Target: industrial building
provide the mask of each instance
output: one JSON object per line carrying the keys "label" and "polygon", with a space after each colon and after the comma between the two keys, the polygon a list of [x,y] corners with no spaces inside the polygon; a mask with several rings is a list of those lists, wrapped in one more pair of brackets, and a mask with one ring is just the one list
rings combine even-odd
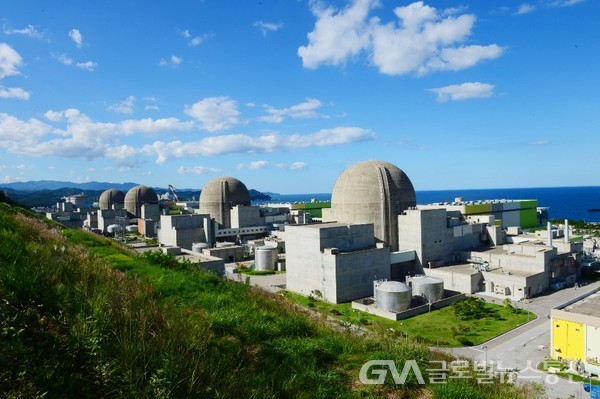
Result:
{"label": "industrial building", "polygon": [[375,237],[390,247],[392,251],[398,251],[398,225],[397,214],[416,205],[416,197],[414,188],[408,176],[400,169],[391,163],[380,161],[371,160],[352,165],[339,175],[332,192],[331,208],[322,210],[323,222],[332,221],[347,223],[373,223]]}
{"label": "industrial building", "polygon": [[[333,189],[331,209],[322,209],[323,221],[336,223],[287,228],[285,235],[287,254],[287,289],[307,294],[315,290],[323,292],[326,300],[334,302],[353,300],[374,295],[372,281],[380,278],[404,281],[409,277],[423,274],[443,281],[446,290],[468,294],[481,292],[494,296],[516,300],[533,297],[551,288],[574,283],[580,274],[579,262],[583,245],[570,241],[568,225],[563,232],[549,228],[550,233],[545,241],[538,235],[522,235],[520,230],[537,225],[538,219],[537,200],[495,200],[468,202],[457,199],[453,202],[416,206],[414,189],[410,180],[403,171],[390,163],[379,161],[365,161],[352,166],[341,173]],[[364,259],[357,260],[353,267],[346,267],[344,282],[336,278],[338,265],[332,256],[344,253],[351,254],[364,248],[366,238],[356,241],[356,246],[348,244],[343,250],[325,239],[333,231],[352,242],[350,228],[356,226],[373,225],[374,242],[368,244],[380,243],[389,250],[387,266],[381,266],[379,258],[372,253],[374,269],[368,269]],[[339,228],[344,225],[349,226],[347,231]]]}
{"label": "industrial building", "polygon": [[324,300],[334,303],[347,302],[373,294],[373,279],[389,279],[390,268],[389,263],[390,255],[389,246],[375,240],[373,224],[322,223],[324,224],[292,225],[286,227],[286,289],[305,295],[319,292]]}
{"label": "industrial building", "polygon": [[583,365],[584,371],[600,376],[600,292],[595,292],[590,295],[579,300],[561,309],[552,309],[550,315],[552,324],[551,331],[551,345],[550,354],[553,359],[576,361]]}

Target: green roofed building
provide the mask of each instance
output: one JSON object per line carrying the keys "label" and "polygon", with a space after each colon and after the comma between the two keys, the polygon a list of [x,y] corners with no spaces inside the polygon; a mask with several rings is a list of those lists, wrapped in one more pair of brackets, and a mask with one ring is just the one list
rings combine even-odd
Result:
{"label": "green roofed building", "polygon": [[525,229],[538,226],[538,200],[505,200],[507,199],[498,200],[463,201],[462,198],[456,198],[454,202],[444,202],[418,206],[419,209],[425,209],[444,208],[449,211],[459,211],[466,218],[478,219],[476,217],[493,216],[495,220],[495,224],[503,228],[512,227],[519,227]]}
{"label": "green roofed building", "polygon": [[331,201],[319,201],[317,202],[308,202],[296,203],[292,204],[292,209],[297,210],[302,210],[316,218],[322,218],[322,209],[327,208],[331,208]]}

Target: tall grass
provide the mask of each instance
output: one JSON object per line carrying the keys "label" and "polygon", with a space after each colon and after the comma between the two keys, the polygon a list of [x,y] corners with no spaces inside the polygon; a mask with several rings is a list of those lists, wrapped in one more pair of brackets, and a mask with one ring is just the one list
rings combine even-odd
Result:
{"label": "tall grass", "polygon": [[[361,337],[345,332],[333,331],[328,324],[313,319],[279,296],[267,294],[240,283],[225,281],[210,273],[195,271],[190,265],[174,263],[170,256],[153,254],[139,256],[113,242],[81,231],[53,229],[41,222],[0,205],[0,397],[99,398],[275,398],[389,397],[417,398],[422,396],[452,398],[451,388],[439,395],[429,387],[418,386],[413,378],[406,386],[396,387],[390,381],[384,386],[365,386],[357,382],[361,365],[369,359],[393,359],[399,364],[416,358],[425,369],[432,355],[425,347],[400,344],[386,338],[370,335]],[[514,389],[496,396],[468,387],[484,397],[526,397]]]}

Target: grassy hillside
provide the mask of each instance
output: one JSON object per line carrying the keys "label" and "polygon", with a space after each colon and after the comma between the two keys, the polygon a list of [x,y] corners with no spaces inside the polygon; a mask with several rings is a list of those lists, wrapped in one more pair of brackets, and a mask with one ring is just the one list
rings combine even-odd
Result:
{"label": "grassy hillside", "polygon": [[400,368],[407,359],[417,359],[425,375],[432,355],[426,348],[413,343],[403,344],[381,336],[358,337],[348,332],[333,330],[330,325],[312,318],[280,297],[265,294],[241,283],[225,281],[211,274],[194,270],[193,264],[180,264],[173,257],[157,254],[137,255],[109,240],[81,231],[60,229],[17,211],[15,207],[0,204],[0,397],[82,398],[86,397],[177,398],[291,398],[374,397],[421,398],[534,398],[533,394],[506,384],[477,384],[475,379],[453,379],[447,384],[419,386],[412,374],[406,385],[395,386],[390,379],[384,386],[365,386],[358,381],[359,369],[369,359],[393,359]]}

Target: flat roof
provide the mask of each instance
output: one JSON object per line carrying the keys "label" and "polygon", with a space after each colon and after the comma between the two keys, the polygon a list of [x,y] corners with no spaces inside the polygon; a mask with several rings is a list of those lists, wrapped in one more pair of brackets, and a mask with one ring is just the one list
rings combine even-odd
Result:
{"label": "flat roof", "polygon": [[572,304],[562,309],[562,310],[567,312],[585,315],[589,316],[600,317],[600,292],[597,292]]}
{"label": "flat roof", "polygon": [[424,269],[426,276],[428,270],[435,270],[438,272],[450,272],[468,275],[474,275],[480,272],[474,268],[469,262],[465,264],[452,265],[446,266],[442,266],[430,269]]}

